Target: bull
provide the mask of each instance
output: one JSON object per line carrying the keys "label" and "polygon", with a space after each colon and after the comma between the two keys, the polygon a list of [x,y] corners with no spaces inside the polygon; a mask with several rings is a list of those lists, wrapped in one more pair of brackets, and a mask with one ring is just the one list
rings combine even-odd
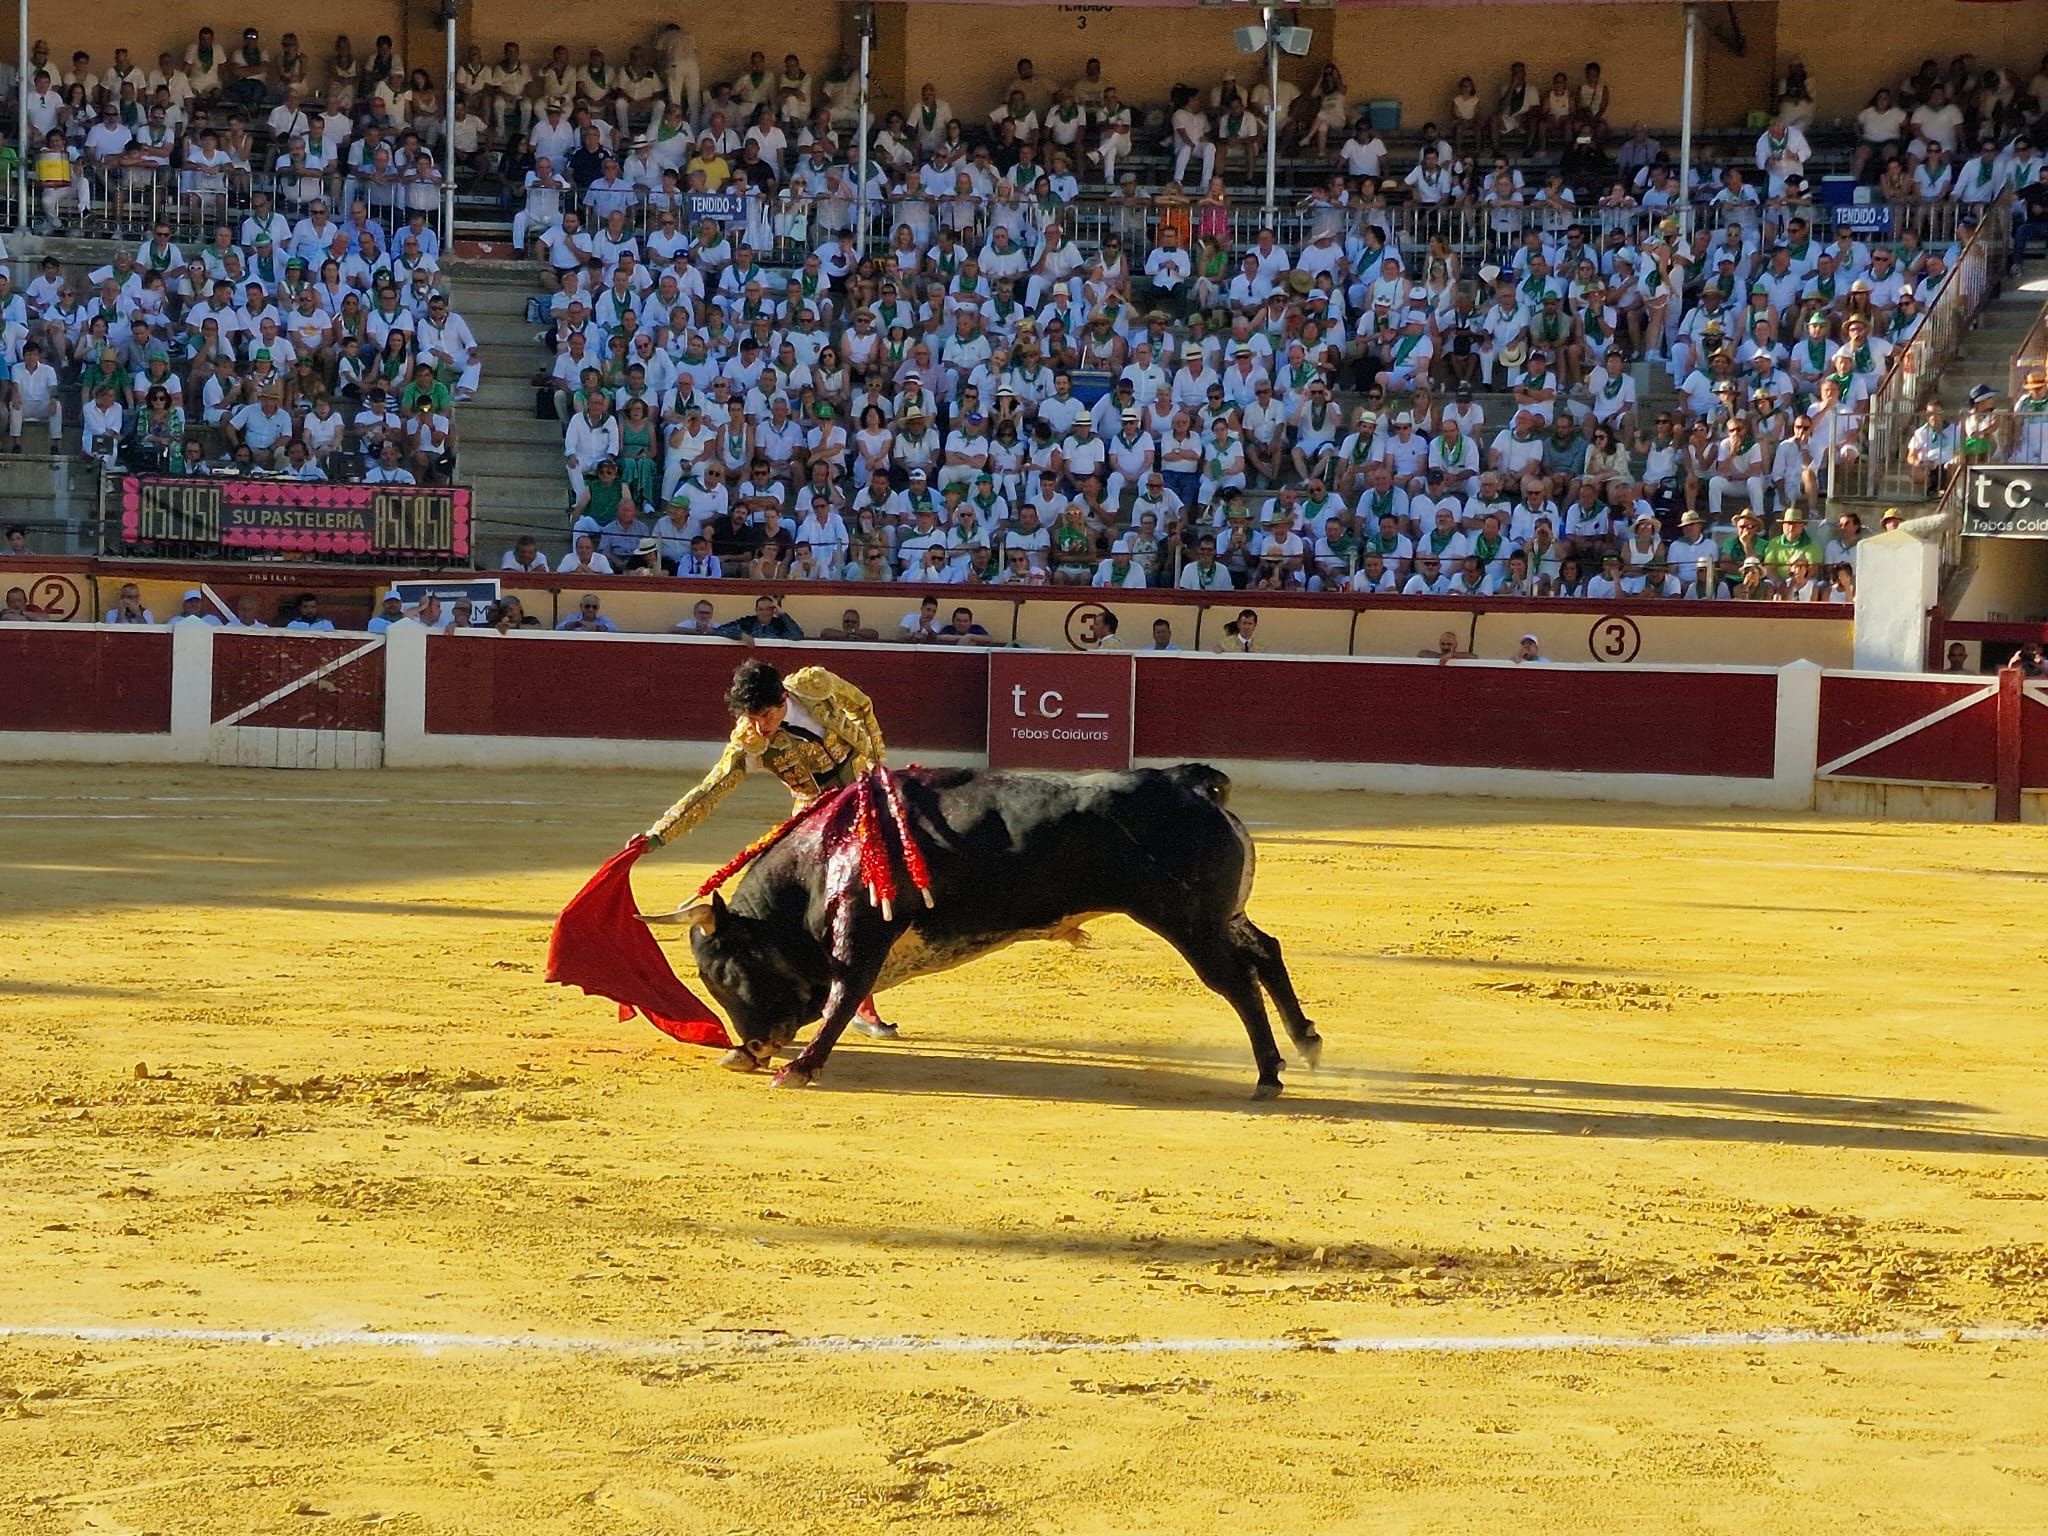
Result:
{"label": "bull", "polygon": [[752,863],[729,903],[718,893],[669,917],[689,924],[696,968],[742,1042],[735,1062],[745,1070],[764,1063],[816,1019],[820,1032],[774,1078],[778,1085],[806,1086],[816,1079],[863,998],[896,984],[952,968],[1025,939],[1076,939],[1088,919],[1123,913],[1167,941],[1238,1014],[1250,1038],[1260,1099],[1280,1093],[1282,1061],[1262,994],[1270,995],[1296,1048],[1313,1068],[1322,1040],[1300,1005],[1277,942],[1244,913],[1256,866],[1252,839],[1228,806],[1228,777],[1205,765],[1056,777],[915,768],[897,775],[898,787],[927,866],[932,901],[886,907],[834,898],[826,887],[830,855],[818,828],[801,825]]}

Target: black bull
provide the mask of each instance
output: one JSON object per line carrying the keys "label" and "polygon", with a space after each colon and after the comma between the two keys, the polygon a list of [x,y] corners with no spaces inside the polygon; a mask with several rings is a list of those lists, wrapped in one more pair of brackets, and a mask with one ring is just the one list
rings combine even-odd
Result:
{"label": "black bull", "polygon": [[694,958],[707,986],[757,1060],[819,1018],[823,1028],[776,1080],[807,1084],[815,1078],[864,997],[898,982],[945,970],[1023,939],[1078,937],[1081,922],[1113,912],[1126,915],[1172,944],[1206,985],[1229,1001],[1246,1027],[1258,1071],[1258,1096],[1279,1093],[1282,1061],[1260,990],[1270,994],[1296,1047],[1313,1067],[1322,1041],[1298,1002],[1277,941],[1244,915],[1255,868],[1251,837],[1225,804],[1230,781],[1207,766],[1041,778],[959,770],[913,770],[897,775],[908,815],[929,867],[933,906],[908,893],[888,917],[856,892],[837,932],[821,832],[806,824],[752,864],[729,905],[719,897],[689,910]]}

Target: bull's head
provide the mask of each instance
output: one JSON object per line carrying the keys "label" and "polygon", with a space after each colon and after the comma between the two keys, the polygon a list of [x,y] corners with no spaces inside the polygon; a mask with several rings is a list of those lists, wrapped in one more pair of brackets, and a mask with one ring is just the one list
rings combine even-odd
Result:
{"label": "bull's head", "polygon": [[687,909],[694,961],[707,988],[727,1016],[745,1048],[762,1058],[794,1039],[798,1031],[820,1016],[826,990],[822,955],[812,955],[813,965],[804,965],[805,955],[792,951],[792,944],[810,946],[807,934],[788,935],[777,925],[735,913],[715,891],[707,901]]}

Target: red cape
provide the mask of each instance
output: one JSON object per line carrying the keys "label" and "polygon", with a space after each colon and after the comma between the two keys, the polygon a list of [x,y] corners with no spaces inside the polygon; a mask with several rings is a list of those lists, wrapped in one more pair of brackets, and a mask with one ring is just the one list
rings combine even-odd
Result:
{"label": "red cape", "polygon": [[676,976],[655,938],[638,916],[630,879],[631,868],[650,846],[645,836],[638,836],[600,868],[557,917],[551,940],[545,979],[616,1001],[622,1021],[637,1011],[660,1030],[681,1042],[724,1048],[732,1043],[722,1022]]}

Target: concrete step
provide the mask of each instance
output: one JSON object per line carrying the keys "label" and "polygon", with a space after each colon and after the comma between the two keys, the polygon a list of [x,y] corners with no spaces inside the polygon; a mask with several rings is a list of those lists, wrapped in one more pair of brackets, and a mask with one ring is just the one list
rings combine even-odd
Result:
{"label": "concrete step", "polygon": [[561,457],[561,429],[552,422],[543,422],[529,410],[504,410],[485,405],[479,411],[472,402],[463,412],[463,442],[505,442],[517,450],[529,445],[533,453]]}

